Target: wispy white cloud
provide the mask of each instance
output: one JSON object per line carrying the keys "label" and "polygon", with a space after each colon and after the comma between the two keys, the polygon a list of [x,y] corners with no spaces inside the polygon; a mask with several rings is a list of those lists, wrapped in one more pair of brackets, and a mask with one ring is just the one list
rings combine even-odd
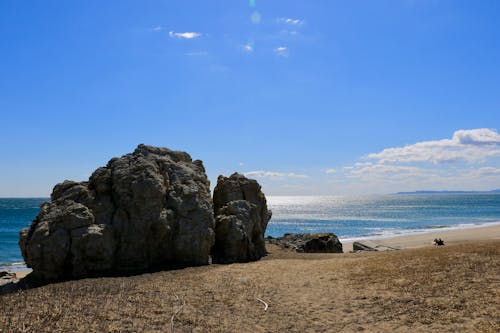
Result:
{"label": "wispy white cloud", "polygon": [[287,173],[271,171],[258,170],[254,171],[250,171],[243,174],[248,177],[265,178],[277,179],[290,178],[300,178],[304,179],[306,178],[310,178],[310,176],[304,174],[292,173]]}
{"label": "wispy white cloud", "polygon": [[151,30],[155,32],[159,32],[165,30],[165,28],[159,25],[154,27],[151,29]]}
{"label": "wispy white cloud", "polygon": [[332,168],[324,170],[324,173],[329,174],[333,174],[337,173],[337,170]]}
{"label": "wispy white cloud", "polygon": [[243,51],[248,52],[246,53],[250,53],[254,51],[254,49],[253,44],[249,43],[242,46]]}
{"label": "wispy white cloud", "polygon": [[288,47],[284,46],[279,46],[274,49],[276,53],[280,56],[284,57],[288,57],[289,53],[288,51]]}
{"label": "wispy white cloud", "polygon": [[188,39],[192,39],[200,37],[202,34],[198,32],[177,32],[171,31],[170,30],[169,35],[171,38]]}
{"label": "wispy white cloud", "polygon": [[425,162],[438,163],[461,162],[476,162],[483,161],[491,157],[500,156],[500,135],[495,129],[481,128],[480,129],[464,130],[459,130],[454,133],[452,139],[444,139],[432,141],[424,141],[402,147],[388,148],[377,153],[373,153],[366,155],[370,159],[376,160],[380,163],[404,163]]}
{"label": "wispy white cloud", "polygon": [[284,18],[279,18],[277,19],[278,23],[292,25],[302,25],[304,22],[304,20],[300,19],[288,18],[282,17]]}

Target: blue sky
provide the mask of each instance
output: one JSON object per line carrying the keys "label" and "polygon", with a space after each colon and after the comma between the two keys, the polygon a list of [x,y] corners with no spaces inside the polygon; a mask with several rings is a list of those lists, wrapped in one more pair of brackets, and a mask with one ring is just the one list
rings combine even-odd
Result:
{"label": "blue sky", "polygon": [[54,184],[65,179],[85,180],[95,168],[105,164],[109,159],[132,151],[137,144],[144,143],[188,151],[193,157],[204,161],[210,180],[238,171],[260,180],[267,195],[390,193],[396,191],[426,189],[500,189],[500,19],[500,1],[425,0],[377,1],[286,0],[148,1],[28,1],[4,0],[0,2],[0,127],[0,196],[48,196]]}

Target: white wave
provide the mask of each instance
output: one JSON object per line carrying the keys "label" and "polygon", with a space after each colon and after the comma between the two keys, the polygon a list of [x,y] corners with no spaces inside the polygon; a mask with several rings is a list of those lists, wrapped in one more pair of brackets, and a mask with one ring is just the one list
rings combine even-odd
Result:
{"label": "white wave", "polygon": [[473,224],[460,224],[440,227],[438,228],[435,227],[418,229],[392,229],[386,228],[382,229],[379,233],[363,235],[359,236],[349,236],[338,238],[342,242],[348,242],[364,240],[377,239],[383,239],[396,237],[401,236],[408,236],[422,234],[432,233],[438,231],[443,232],[448,231],[479,228],[490,226],[500,225],[500,221],[496,221],[494,222],[489,222]]}
{"label": "white wave", "polygon": [[0,263],[0,271],[19,272],[33,271],[29,268],[28,268],[24,262],[14,262],[12,263]]}

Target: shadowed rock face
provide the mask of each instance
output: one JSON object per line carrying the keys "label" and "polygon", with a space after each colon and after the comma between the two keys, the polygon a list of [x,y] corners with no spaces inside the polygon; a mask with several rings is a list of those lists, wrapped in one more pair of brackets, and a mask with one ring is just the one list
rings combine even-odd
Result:
{"label": "shadowed rock face", "polygon": [[25,261],[33,270],[33,276],[43,280],[82,277],[109,271],[136,271],[169,264],[192,265],[208,264],[210,251],[214,241],[214,224],[213,209],[208,180],[202,162],[198,160],[193,161],[187,153],[143,145],[139,145],[133,153],[111,159],[106,166],[95,170],[88,182],[66,181],[54,187],[51,197],[51,202],[43,204],[39,213],[30,228],[21,231],[19,244]]}
{"label": "shadowed rock face", "polygon": [[271,213],[267,208],[266,198],[261,190],[261,186],[254,180],[248,179],[242,175],[235,173],[229,177],[219,176],[217,184],[214,190],[214,196],[213,200],[216,223],[215,234],[216,232],[216,239],[212,255],[213,261],[221,263],[242,262],[257,260],[266,254],[264,235],[268,222],[271,217]]}

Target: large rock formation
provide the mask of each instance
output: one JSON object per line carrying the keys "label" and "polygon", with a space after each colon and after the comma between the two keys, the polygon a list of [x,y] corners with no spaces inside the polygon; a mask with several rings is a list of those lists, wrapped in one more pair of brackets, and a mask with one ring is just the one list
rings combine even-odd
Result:
{"label": "large rock formation", "polygon": [[255,180],[249,179],[242,175],[235,173],[229,177],[219,176],[213,199],[216,224],[215,231],[216,235],[216,239],[213,251],[213,261],[221,263],[242,262],[257,260],[266,254],[264,235],[268,222],[271,217],[271,213],[267,208],[266,198],[262,192],[259,184]]}
{"label": "large rock formation", "polygon": [[213,209],[208,180],[202,162],[198,160],[193,161],[187,153],[143,145],[139,145],[133,153],[111,159],[105,167],[98,168],[91,176],[88,182],[66,181],[55,186],[49,203],[45,203],[30,228],[21,231],[19,242],[26,264],[33,269],[33,275],[39,279],[48,280],[89,276],[110,271],[138,271],[169,264],[196,265],[209,263],[210,250],[214,242],[214,224]]}
{"label": "large rock formation", "polygon": [[269,243],[292,249],[298,252],[309,253],[342,253],[343,249],[342,245],[335,234],[331,233],[318,233],[316,234],[286,234],[282,237],[275,238],[271,237],[266,238]]}

